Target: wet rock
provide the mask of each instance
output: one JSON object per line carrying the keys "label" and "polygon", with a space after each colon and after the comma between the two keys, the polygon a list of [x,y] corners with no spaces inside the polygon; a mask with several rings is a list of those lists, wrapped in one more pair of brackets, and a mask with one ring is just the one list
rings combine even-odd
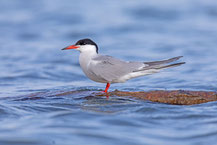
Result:
{"label": "wet rock", "polygon": [[[111,96],[126,96],[135,97],[139,99],[148,100],[154,102],[164,103],[176,105],[188,105],[199,104],[213,101],[217,101],[217,93],[215,92],[197,91],[188,91],[180,90],[168,91],[164,91],[158,90],[160,91],[139,92],[125,92],[116,90],[114,91],[109,93],[108,95]],[[102,94],[98,94],[99,97]]]}

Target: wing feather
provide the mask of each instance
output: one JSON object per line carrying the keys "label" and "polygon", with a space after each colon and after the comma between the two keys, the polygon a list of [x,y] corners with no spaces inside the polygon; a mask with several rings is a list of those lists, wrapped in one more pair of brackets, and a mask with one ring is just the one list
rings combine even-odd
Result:
{"label": "wing feather", "polygon": [[182,57],[184,56],[177,56],[179,57],[175,57],[165,60],[160,61],[146,62],[143,63],[147,64],[151,66],[152,65],[160,65],[173,62],[181,58]]}
{"label": "wing feather", "polygon": [[147,62],[143,62],[143,63],[148,65],[138,70],[136,70],[133,72],[144,71],[151,69],[160,70],[158,69],[163,69],[165,68],[178,66],[185,63],[185,62],[171,64],[167,64],[173,62],[181,58],[182,57],[184,56],[177,56],[179,57],[175,57],[165,60],[159,61]]}
{"label": "wing feather", "polygon": [[93,57],[93,61],[89,64],[89,67],[88,67],[91,72],[100,77],[101,77],[106,80],[109,81],[115,80],[125,75],[134,71],[135,70],[139,69],[139,68],[144,66],[145,65],[141,62],[128,62],[117,59],[110,56],[107,56],[101,55],[94,58]]}
{"label": "wing feather", "polygon": [[177,60],[183,56],[180,56],[172,58],[166,60],[149,62],[130,62],[124,61],[114,58],[110,56],[104,55],[98,55],[97,57],[93,58],[89,65],[88,70],[95,74],[96,76],[100,77],[105,80],[109,82],[111,82],[129,74],[139,72],[144,72],[139,74],[141,75],[145,75],[147,74],[146,72],[150,70],[151,70],[154,72],[152,73],[157,72],[161,69],[178,66],[182,64],[184,64],[184,62],[171,64],[167,64]]}

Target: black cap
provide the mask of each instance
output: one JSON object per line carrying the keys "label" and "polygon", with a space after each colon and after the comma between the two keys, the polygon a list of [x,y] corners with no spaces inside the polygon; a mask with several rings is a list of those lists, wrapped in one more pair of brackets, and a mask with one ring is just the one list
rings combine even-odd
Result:
{"label": "black cap", "polygon": [[82,39],[78,41],[77,41],[75,45],[95,45],[96,49],[97,54],[98,52],[98,47],[96,43],[90,39]]}

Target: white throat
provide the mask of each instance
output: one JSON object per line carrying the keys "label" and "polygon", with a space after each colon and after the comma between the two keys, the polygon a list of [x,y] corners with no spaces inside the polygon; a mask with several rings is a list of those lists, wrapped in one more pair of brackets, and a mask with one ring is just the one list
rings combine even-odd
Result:
{"label": "white throat", "polygon": [[79,49],[80,53],[79,60],[80,65],[83,71],[86,72],[89,64],[91,62],[92,58],[96,56],[97,55],[96,48],[94,45],[83,45],[85,46],[81,46]]}

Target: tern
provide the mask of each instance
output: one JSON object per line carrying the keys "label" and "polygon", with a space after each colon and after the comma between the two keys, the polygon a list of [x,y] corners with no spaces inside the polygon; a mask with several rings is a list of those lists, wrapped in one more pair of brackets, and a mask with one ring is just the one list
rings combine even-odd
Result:
{"label": "tern", "polygon": [[98,47],[96,43],[90,39],[82,39],[78,41],[73,45],[68,46],[62,49],[63,50],[67,50],[74,49],[80,51],[79,62],[82,69],[86,76],[90,79],[96,82],[102,83],[106,83],[107,84],[105,89],[103,92],[107,93],[111,83],[121,83],[125,82],[130,79],[138,77],[155,73],[159,72],[159,71],[167,68],[179,66],[185,63],[185,62],[174,63],[170,63],[173,62],[179,59],[184,56],[182,56],[174,57],[166,60],[147,62],[146,62],[124,61],[107,55],[102,55],[98,53]]}

